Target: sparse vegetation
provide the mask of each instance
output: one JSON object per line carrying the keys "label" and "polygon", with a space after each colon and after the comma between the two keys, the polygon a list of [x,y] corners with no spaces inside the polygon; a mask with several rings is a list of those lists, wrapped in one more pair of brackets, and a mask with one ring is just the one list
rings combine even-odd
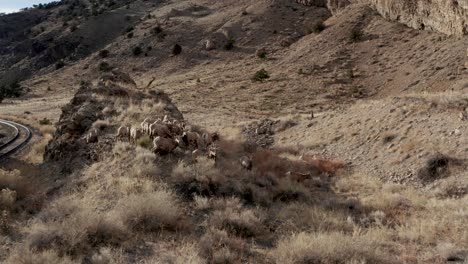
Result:
{"label": "sparse vegetation", "polygon": [[149,136],[145,136],[141,138],[137,141],[137,145],[143,148],[149,149],[151,150],[153,146],[153,143],[150,137]]}
{"label": "sparse vegetation", "polygon": [[258,51],[257,49],[256,56],[261,59],[266,59],[267,57],[267,51],[264,49],[259,49]]}
{"label": "sparse vegetation", "polygon": [[20,96],[24,93],[24,89],[23,88],[18,82],[14,82],[13,84],[0,86],[0,103],[5,98],[19,97]]}
{"label": "sparse vegetation", "polygon": [[[0,39],[5,44],[0,82],[6,84],[15,79],[22,82],[0,88],[0,97],[16,97],[33,88],[31,95],[0,105],[1,118],[26,124],[33,129],[33,138],[24,149],[2,162],[10,171],[0,170],[0,263],[12,264],[85,263],[95,264],[152,263],[198,264],[213,263],[308,263],[327,264],[468,263],[468,188],[465,142],[468,107],[465,59],[459,57],[467,40],[440,36],[431,32],[421,33],[380,18],[364,4],[352,5],[339,12],[323,7],[299,8],[298,3],[288,4],[284,1],[266,1],[249,7],[243,2],[202,1],[196,5],[177,1],[93,0],[80,1],[66,0],[48,10],[42,5],[25,13],[1,16]],[[168,127],[152,125],[151,132],[162,132],[154,147],[148,124],[164,122]],[[11,137],[10,129],[0,125],[0,145]],[[65,62],[71,66],[62,71],[53,71],[54,64]],[[163,91],[167,91],[183,110],[186,120]],[[79,28],[79,34],[70,34],[74,24]],[[360,100],[371,94],[374,100]],[[159,151],[164,142],[171,146]],[[235,51],[220,53],[218,48]],[[18,23],[9,23],[15,15]],[[320,21],[308,24],[299,21]]]}
{"label": "sparse vegetation", "polygon": [[55,70],[56,68],[57,70],[63,68],[65,66],[65,62],[63,60],[59,60],[61,61],[56,62],[55,66]]}
{"label": "sparse vegetation", "polygon": [[99,56],[102,58],[106,58],[108,57],[110,52],[108,50],[104,49],[105,50],[101,50],[99,53]]}
{"label": "sparse vegetation", "polygon": [[234,49],[236,40],[232,37],[230,37],[226,42],[224,46],[224,49],[229,51],[230,50]]}
{"label": "sparse vegetation", "polygon": [[317,34],[322,32],[322,31],[326,29],[326,27],[323,21],[319,20],[312,23],[308,23],[305,25],[306,29],[306,34],[310,34],[313,33]]}
{"label": "sparse vegetation", "polygon": [[270,77],[269,73],[264,69],[260,69],[262,70],[257,71],[252,78],[252,81],[259,82],[261,82],[269,78],[271,78]]}
{"label": "sparse vegetation", "polygon": [[139,46],[137,46],[132,49],[132,53],[134,56],[138,56],[142,54],[143,51],[141,47]]}
{"label": "sparse vegetation", "polygon": [[107,72],[111,71],[113,67],[108,63],[106,62],[100,62],[99,65],[99,71],[103,72]]}
{"label": "sparse vegetation", "polygon": [[353,28],[350,33],[349,36],[349,40],[352,42],[357,42],[361,41],[364,35],[362,29],[358,28]]}
{"label": "sparse vegetation", "polygon": [[182,48],[179,44],[175,44],[172,49],[172,55],[176,56],[182,53]]}
{"label": "sparse vegetation", "polygon": [[40,120],[39,119],[39,124],[44,126],[45,125],[50,125],[51,123],[51,122],[48,118],[44,118]]}

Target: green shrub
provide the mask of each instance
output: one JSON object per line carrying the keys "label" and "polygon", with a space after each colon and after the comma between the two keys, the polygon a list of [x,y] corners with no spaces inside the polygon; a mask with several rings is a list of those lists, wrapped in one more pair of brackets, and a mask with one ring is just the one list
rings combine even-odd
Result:
{"label": "green shrub", "polygon": [[51,121],[47,118],[43,118],[45,119],[39,120],[39,124],[42,125],[50,125],[51,123]]}
{"label": "green shrub", "polygon": [[91,82],[83,80],[81,80],[80,83],[80,88],[89,87],[91,84]]}
{"label": "green shrub", "polygon": [[20,85],[18,82],[15,82],[9,85],[0,86],[0,102],[5,98],[19,97],[20,96],[24,93],[24,89]]}
{"label": "green shrub", "polygon": [[234,47],[235,43],[235,39],[231,37],[231,39],[230,37],[224,46],[224,49],[227,50],[232,50],[235,46]]}
{"label": "green shrub", "polygon": [[57,70],[63,68],[65,66],[65,62],[63,60],[59,60],[61,61],[56,62],[55,67]]}
{"label": "green shrub", "polygon": [[108,50],[104,49],[105,50],[101,50],[99,53],[99,55],[101,58],[105,58],[108,57],[110,52]]}
{"label": "green shrub", "polygon": [[138,47],[134,47],[132,51],[132,52],[134,56],[138,56],[143,52],[141,47],[137,46]]}
{"label": "green shrub", "polygon": [[158,25],[158,26],[155,27],[151,29],[151,33],[155,35],[157,35],[163,32],[163,31],[162,27]]}
{"label": "green shrub", "polygon": [[104,72],[108,72],[112,70],[112,66],[110,66],[110,64],[106,62],[101,62],[99,65],[99,71]]}
{"label": "green shrub", "polygon": [[256,81],[260,82],[266,79],[270,78],[269,73],[264,69],[260,69],[262,70],[257,71],[252,78],[252,81]]}
{"label": "green shrub", "polygon": [[266,50],[262,49],[261,49],[257,51],[256,54],[258,58],[262,59],[266,59],[267,55],[267,54]]}

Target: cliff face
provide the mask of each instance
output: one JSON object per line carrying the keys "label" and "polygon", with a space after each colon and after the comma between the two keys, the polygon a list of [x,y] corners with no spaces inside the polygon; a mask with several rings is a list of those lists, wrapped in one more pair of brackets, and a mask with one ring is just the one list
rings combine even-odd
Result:
{"label": "cliff face", "polygon": [[[383,16],[389,19],[400,22],[416,29],[424,29],[437,31],[449,35],[468,35],[468,0],[354,0],[350,2],[363,2],[368,4]],[[327,0],[327,5],[332,13],[341,8],[349,4],[350,0]],[[306,5],[321,5],[325,1],[309,0],[296,0],[296,2]]]}
{"label": "cliff face", "polygon": [[385,17],[400,22],[417,29],[428,29],[441,32],[450,35],[464,35],[468,34],[468,0],[364,0],[367,2],[381,14]]}

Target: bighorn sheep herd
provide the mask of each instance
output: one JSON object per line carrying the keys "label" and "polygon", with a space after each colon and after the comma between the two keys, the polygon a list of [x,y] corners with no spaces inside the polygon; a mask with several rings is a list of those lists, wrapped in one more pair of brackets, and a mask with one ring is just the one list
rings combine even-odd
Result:
{"label": "bighorn sheep herd", "polygon": [[140,127],[122,126],[117,129],[116,140],[126,140],[135,143],[145,135],[149,136],[153,141],[153,152],[163,155],[173,152],[178,146],[191,150],[193,155],[198,155],[205,152],[208,157],[215,159],[217,148],[215,142],[220,139],[217,133],[210,133],[206,132],[200,133],[191,130],[186,127],[185,123],[171,118],[167,115],[162,118],[158,117],[154,119],[146,118],[140,125]]}

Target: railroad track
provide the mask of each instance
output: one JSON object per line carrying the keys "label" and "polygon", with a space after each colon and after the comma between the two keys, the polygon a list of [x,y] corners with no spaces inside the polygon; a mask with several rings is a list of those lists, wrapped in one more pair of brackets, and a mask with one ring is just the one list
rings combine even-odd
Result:
{"label": "railroad track", "polygon": [[6,158],[20,150],[28,143],[32,136],[31,130],[27,127],[23,125],[18,123],[0,119],[0,126],[4,126],[13,131],[13,135],[0,145],[0,161]]}

